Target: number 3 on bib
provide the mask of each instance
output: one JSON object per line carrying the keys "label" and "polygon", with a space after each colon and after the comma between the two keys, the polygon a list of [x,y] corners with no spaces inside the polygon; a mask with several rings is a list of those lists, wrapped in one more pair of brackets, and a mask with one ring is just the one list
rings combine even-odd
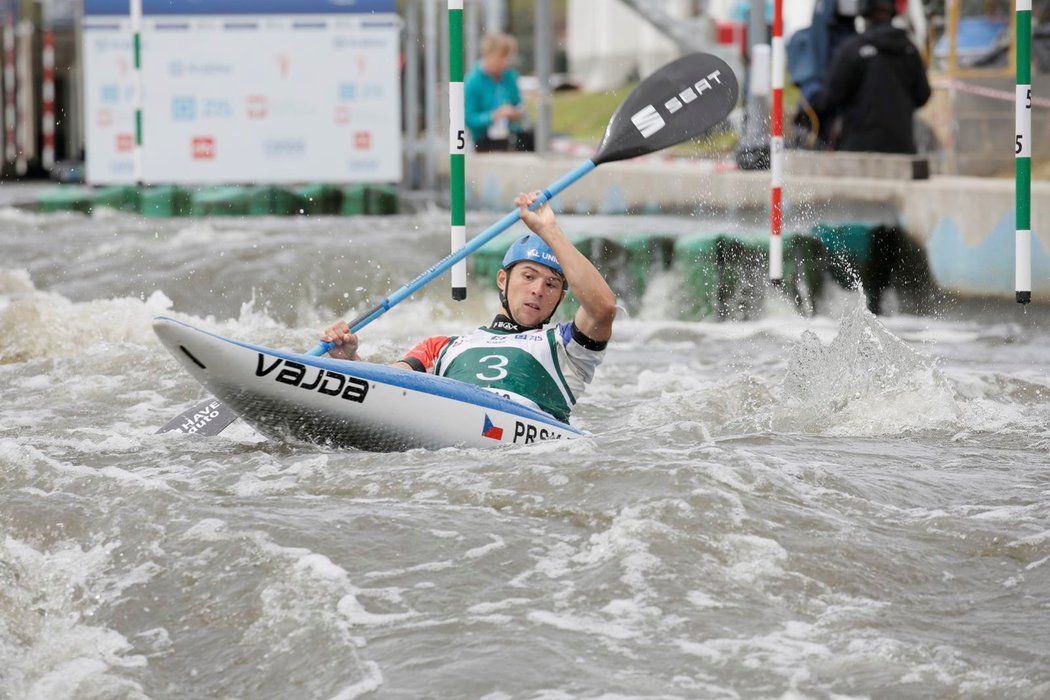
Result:
{"label": "number 3 on bib", "polygon": [[494,372],[494,375],[489,375],[484,372],[480,372],[475,375],[478,379],[489,382],[501,380],[509,375],[505,368],[508,362],[508,357],[501,355],[492,354],[483,357],[478,360],[479,363],[491,363],[486,366],[486,370]]}

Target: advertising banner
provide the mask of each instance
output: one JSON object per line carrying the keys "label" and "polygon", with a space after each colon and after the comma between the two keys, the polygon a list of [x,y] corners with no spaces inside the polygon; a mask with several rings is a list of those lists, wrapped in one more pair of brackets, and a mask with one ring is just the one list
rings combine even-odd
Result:
{"label": "advertising banner", "polygon": [[[390,0],[144,0],[142,29],[143,179],[148,183],[204,183],[393,182],[401,179],[399,22]],[[86,0],[83,38],[87,181],[97,184],[132,183],[133,173],[135,80],[127,0]]]}

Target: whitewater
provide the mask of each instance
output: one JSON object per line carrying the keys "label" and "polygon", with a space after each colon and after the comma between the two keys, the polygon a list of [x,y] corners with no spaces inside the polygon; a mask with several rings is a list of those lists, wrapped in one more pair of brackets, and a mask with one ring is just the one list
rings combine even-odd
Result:
{"label": "whitewater", "polygon": [[[749,322],[681,321],[675,313],[681,290],[673,273],[655,278],[633,313],[621,312],[605,362],[574,412],[573,423],[592,434],[581,440],[516,448],[375,454],[267,441],[239,422],[215,439],[153,432],[205,394],[152,335],[150,319],[163,313],[229,337],[299,352],[313,345],[321,328],[393,290],[448,252],[447,215],[437,211],[383,218],[151,220],[111,213],[39,215],[8,207],[0,209],[0,602],[0,698],[450,698],[1047,697],[1050,693],[1050,312],[1037,304],[955,302],[926,317],[868,314],[857,292],[836,291],[813,319],[771,298],[761,318]],[[425,336],[462,331],[489,321],[497,299],[487,281],[473,279],[468,302],[456,304],[441,280],[362,331],[362,355],[390,361]],[[661,233],[690,231],[690,219],[567,218],[564,228],[610,234],[661,224]]]}

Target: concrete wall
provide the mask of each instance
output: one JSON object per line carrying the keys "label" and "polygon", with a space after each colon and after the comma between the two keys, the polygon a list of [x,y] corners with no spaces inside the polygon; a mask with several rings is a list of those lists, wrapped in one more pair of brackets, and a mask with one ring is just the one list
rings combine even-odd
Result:
{"label": "concrete wall", "polygon": [[[785,231],[804,230],[821,221],[861,220],[900,224],[926,250],[937,284],[957,294],[1013,297],[1014,223],[1014,189],[1013,180],[938,176],[925,180],[792,175],[789,162],[785,188],[786,211]],[[722,171],[708,163],[650,158],[601,166],[558,198],[557,209],[579,213],[674,212],[730,218],[742,231],[768,228],[769,172]],[[468,165],[470,200],[480,207],[504,212],[519,190],[546,186],[578,164],[580,157],[487,154],[471,156]],[[1033,185],[1033,293],[1050,296],[1050,231],[1040,228],[1040,212],[1050,210],[1050,181]]]}

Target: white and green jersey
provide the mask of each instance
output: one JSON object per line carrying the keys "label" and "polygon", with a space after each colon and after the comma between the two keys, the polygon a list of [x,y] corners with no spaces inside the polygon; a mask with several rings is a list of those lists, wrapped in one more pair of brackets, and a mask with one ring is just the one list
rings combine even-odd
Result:
{"label": "white and green jersey", "polygon": [[595,369],[603,359],[605,344],[590,340],[570,323],[562,323],[547,329],[517,331],[483,326],[468,335],[427,339],[413,350],[405,360],[415,367],[478,386],[528,406],[544,411],[559,420],[567,422],[572,408],[588,383],[593,379]]}

